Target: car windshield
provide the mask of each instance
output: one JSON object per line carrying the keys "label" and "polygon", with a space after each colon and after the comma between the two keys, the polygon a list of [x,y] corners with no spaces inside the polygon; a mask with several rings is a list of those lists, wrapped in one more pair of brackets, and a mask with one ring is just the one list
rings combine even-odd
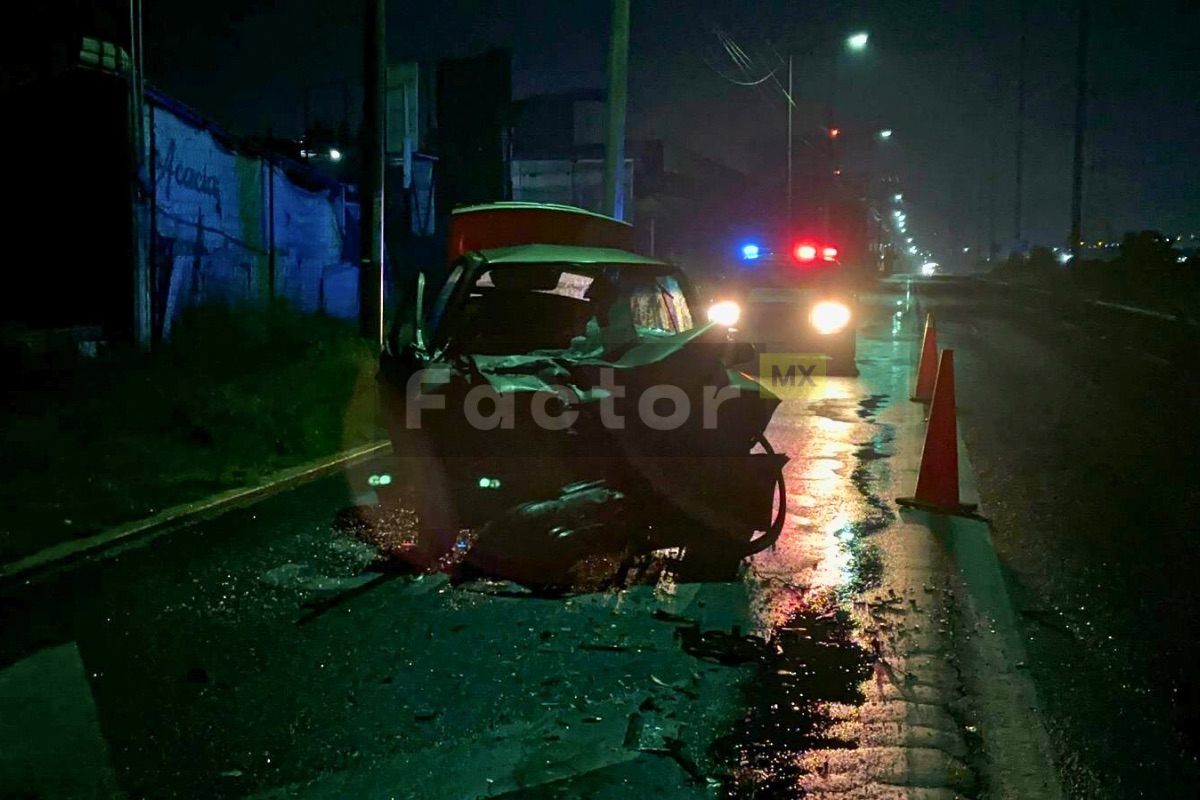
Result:
{"label": "car windshield", "polygon": [[619,265],[584,265],[506,264],[481,272],[455,310],[447,311],[445,336],[459,352],[488,355],[547,350],[573,350],[589,352],[618,341],[644,341],[689,330],[697,324],[679,278],[675,274]]}

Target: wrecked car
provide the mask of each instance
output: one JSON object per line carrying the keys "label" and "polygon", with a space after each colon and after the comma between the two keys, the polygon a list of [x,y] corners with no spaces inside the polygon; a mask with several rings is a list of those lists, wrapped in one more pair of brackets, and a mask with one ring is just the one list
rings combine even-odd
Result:
{"label": "wrecked car", "polygon": [[539,575],[557,574],[588,553],[615,550],[631,554],[667,547],[709,548],[741,556],[770,546],[783,526],[785,495],[782,468],[787,456],[773,452],[763,433],[780,400],[752,378],[728,366],[748,360],[747,346],[731,343],[724,327],[701,317],[705,307],[685,273],[675,265],[626,250],[629,225],[577,209],[526,204],[498,204],[455,211],[451,234],[455,256],[439,290],[432,292],[429,276],[418,275],[388,331],[378,376],[382,413],[397,457],[408,464],[426,554],[434,558],[461,543],[461,531],[479,531],[471,549],[473,559],[504,575],[534,561]]}

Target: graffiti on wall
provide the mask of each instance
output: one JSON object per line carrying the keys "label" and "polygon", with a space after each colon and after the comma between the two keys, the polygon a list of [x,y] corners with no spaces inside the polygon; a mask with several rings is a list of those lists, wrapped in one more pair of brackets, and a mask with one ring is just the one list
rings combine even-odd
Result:
{"label": "graffiti on wall", "polygon": [[169,337],[173,322],[185,308],[208,303],[261,302],[269,297],[284,298],[298,309],[353,319],[357,314],[357,264],[346,259],[347,215],[345,194],[341,185],[331,184],[316,189],[296,183],[283,168],[255,154],[231,147],[206,126],[197,124],[161,105],[150,108],[154,151],[153,280],[156,335]]}
{"label": "graffiti on wall", "polygon": [[164,199],[170,200],[173,186],[201,193],[215,200],[219,206],[221,197],[219,176],[208,173],[207,166],[203,164],[196,165],[188,163],[178,155],[177,141],[173,139],[168,142],[165,154],[159,151],[156,169],[160,190]]}

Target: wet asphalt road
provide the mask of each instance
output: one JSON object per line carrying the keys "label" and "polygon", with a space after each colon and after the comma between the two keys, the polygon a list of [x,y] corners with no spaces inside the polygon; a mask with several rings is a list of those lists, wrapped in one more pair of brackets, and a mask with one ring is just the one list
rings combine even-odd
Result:
{"label": "wet asphalt road", "polygon": [[[648,565],[639,585],[626,593],[588,592],[570,600],[509,597],[503,584],[451,589],[444,580],[373,573],[373,554],[344,531],[342,511],[362,500],[373,466],[306,486],[111,559],[43,577],[30,586],[0,586],[0,669],[52,643],[77,642],[114,769],[129,796],[243,797],[278,789],[281,796],[385,796],[382,786],[404,786],[410,796],[619,797],[631,795],[713,796],[689,769],[712,773],[740,761],[724,789],[731,796],[787,796],[799,751],[823,746],[818,709],[823,701],[854,702],[864,662],[831,609],[871,582],[881,567],[869,537],[892,513],[873,488],[872,467],[886,465],[889,431],[873,420],[875,409],[903,395],[905,376],[888,365],[916,343],[890,316],[872,320],[860,340],[864,377],[833,379],[826,399],[783,405],[770,437],[794,458],[787,468],[792,512],[781,544],[736,574],[684,582],[670,564]],[[913,288],[923,307],[936,312],[943,345],[956,348],[960,428],[1029,643],[1030,663],[1068,794],[1073,797],[1193,797],[1200,778],[1194,757],[1200,748],[1200,540],[1196,536],[1200,391],[1196,331],[1163,320],[1066,302],[1049,296],[963,280],[922,282]],[[720,665],[683,651],[676,617],[696,620],[705,630],[752,632],[776,647],[749,653],[744,664]],[[629,748],[629,721],[635,712],[648,732],[686,719],[682,750],[669,757]],[[475,788],[490,768],[540,789]],[[812,658],[806,629],[837,645]]]}
{"label": "wet asphalt road", "polygon": [[1200,563],[1200,331],[1189,325],[977,281],[946,279],[918,283],[921,300],[936,316],[941,346],[955,348],[960,432],[968,447],[985,511],[994,522],[994,542],[1008,576],[1029,643],[1032,670],[1069,796],[1112,798],[1192,798],[1200,785]]}
{"label": "wet asphalt road", "polygon": [[870,669],[866,653],[851,643],[847,607],[855,593],[872,585],[883,566],[868,537],[893,517],[872,487],[891,433],[874,419],[878,407],[905,395],[908,368],[891,362],[912,349],[912,330],[901,333],[889,307],[865,329],[861,351],[873,378],[831,378],[825,397],[785,401],[768,434],[792,459],[787,469],[790,514],[778,547],[746,563],[696,564],[672,554],[640,564],[627,591],[605,591],[604,576],[615,564],[596,564],[596,582],[572,597],[532,598],[515,585],[485,581],[454,587],[441,575],[421,577],[379,570],[374,550],[354,537],[362,516],[346,510],[371,501],[368,477],[388,471],[386,461],[370,463],[109,557],[0,588],[0,669],[59,643],[74,643],[86,675],[70,696],[91,695],[116,780],[130,797],[629,797],[792,797],[805,749],[847,746],[825,734],[829,703],[855,703]]}

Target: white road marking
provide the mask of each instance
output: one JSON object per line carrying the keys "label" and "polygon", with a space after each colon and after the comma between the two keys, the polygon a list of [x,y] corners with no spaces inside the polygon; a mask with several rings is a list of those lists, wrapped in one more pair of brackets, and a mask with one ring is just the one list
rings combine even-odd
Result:
{"label": "white road marking", "polygon": [[1126,352],[1156,363],[1167,366],[1173,366],[1172,362],[1165,358],[1149,352],[1140,349],[1130,345],[1126,345],[1121,348]]}
{"label": "white road marking", "polygon": [[1138,351],[1139,355],[1149,360],[1164,366],[1174,366],[1170,360],[1144,351]]}
{"label": "white road marking", "polygon": [[[1094,305],[1175,322],[1184,321],[1176,314],[1124,304],[1095,299],[1085,299],[1084,302]],[[1029,286],[1022,286],[1008,282],[978,276],[977,281],[1017,289],[1021,289],[1046,295],[1054,294],[1050,290]]]}
{"label": "white road marking", "polygon": [[1133,306],[1101,300],[1088,300],[1085,302],[1100,306],[1167,320],[1172,321],[1178,321],[1178,317],[1174,314]]}

